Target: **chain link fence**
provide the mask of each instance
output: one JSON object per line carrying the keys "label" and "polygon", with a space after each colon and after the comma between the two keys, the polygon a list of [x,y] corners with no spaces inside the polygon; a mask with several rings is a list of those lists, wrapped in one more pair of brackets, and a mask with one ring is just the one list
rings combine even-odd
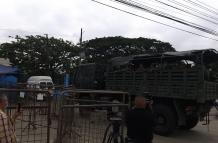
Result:
{"label": "chain link fence", "polygon": [[18,104],[20,104],[22,112],[21,116],[18,117],[15,122],[15,131],[18,143],[49,143],[50,138],[51,116],[51,96],[49,92],[44,90],[22,89],[0,89],[0,92],[5,93],[9,98],[9,105],[6,112],[7,112],[8,116],[13,116],[15,112],[17,112],[18,108]]}

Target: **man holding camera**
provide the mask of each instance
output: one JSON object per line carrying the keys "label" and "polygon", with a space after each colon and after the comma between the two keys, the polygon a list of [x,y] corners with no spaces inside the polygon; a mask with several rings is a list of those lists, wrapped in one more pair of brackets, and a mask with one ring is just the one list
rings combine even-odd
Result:
{"label": "man holding camera", "polygon": [[152,143],[153,137],[154,119],[152,111],[151,102],[152,102],[151,100],[149,101],[143,96],[136,96],[135,99],[135,105],[133,109],[128,112],[126,116],[127,134],[128,138],[134,143]]}

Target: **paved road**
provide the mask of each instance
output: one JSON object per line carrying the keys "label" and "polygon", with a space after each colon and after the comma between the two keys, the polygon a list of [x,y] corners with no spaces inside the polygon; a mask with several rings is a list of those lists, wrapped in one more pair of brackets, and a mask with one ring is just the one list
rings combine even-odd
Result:
{"label": "paved road", "polygon": [[203,123],[199,123],[196,127],[191,130],[187,131],[177,131],[172,135],[169,137],[164,137],[156,135],[155,135],[154,139],[154,143],[218,143],[218,119],[217,119],[213,117],[209,126],[201,125]]}

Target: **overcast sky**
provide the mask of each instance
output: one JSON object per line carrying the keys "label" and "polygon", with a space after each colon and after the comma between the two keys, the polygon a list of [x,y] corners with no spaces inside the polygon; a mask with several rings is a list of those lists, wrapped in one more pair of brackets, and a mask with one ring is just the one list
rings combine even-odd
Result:
{"label": "overcast sky", "polygon": [[[41,35],[46,33],[52,36],[72,41],[77,44],[80,34],[80,28],[84,29],[83,40],[93,39],[97,37],[120,36],[134,38],[141,37],[150,38],[154,38],[162,41],[171,43],[176,50],[202,49],[209,48],[214,48],[218,50],[218,41],[211,40],[196,36],[149,21],[109,8],[91,1],[92,0],[0,0],[0,42],[10,41],[11,39],[7,36],[37,34]],[[195,30],[177,23],[154,16],[150,14],[133,9],[111,2],[108,0],[98,0],[105,3],[106,3],[151,19],[175,26],[213,38],[217,38]],[[211,28],[218,31],[218,26],[190,16],[168,10],[164,6],[159,6],[159,8],[164,10],[169,11],[177,16],[184,17],[188,20]],[[218,7],[218,0],[199,0],[214,7]],[[140,0],[144,2],[149,0]],[[176,0],[182,2],[184,0]],[[153,5],[158,6],[154,2]]]}

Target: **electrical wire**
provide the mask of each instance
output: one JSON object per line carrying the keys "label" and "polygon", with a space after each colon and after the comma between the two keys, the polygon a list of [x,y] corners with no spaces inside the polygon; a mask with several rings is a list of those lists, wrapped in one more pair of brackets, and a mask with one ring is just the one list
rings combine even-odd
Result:
{"label": "electrical wire", "polygon": [[161,22],[148,18],[145,17],[131,12],[124,10],[121,9],[107,4],[94,0],[90,0],[96,3],[100,4],[113,9],[126,13],[140,18],[154,22],[168,27],[179,30],[180,31],[181,31],[194,35],[208,39],[215,41],[217,41],[218,43],[218,39],[213,38],[206,36],[193,32],[180,28],[167,24]]}
{"label": "electrical wire", "polygon": [[215,22],[211,20],[198,15],[192,13],[183,9],[177,7],[164,2],[157,0],[155,0],[155,1],[168,7],[173,8],[175,9],[183,12],[196,17],[204,20],[212,23],[217,25],[218,23],[218,22]]}
{"label": "electrical wire", "polygon": [[205,6],[195,2],[191,0],[184,0],[182,1],[186,1],[186,2],[198,7],[205,10],[205,11],[216,14],[217,16],[218,14],[218,12],[217,12],[206,7]]}
{"label": "electrical wire", "polygon": [[196,0],[197,2],[203,5],[216,11],[218,11],[218,9],[215,8],[199,0]]}
{"label": "electrical wire", "polygon": [[160,17],[167,18],[165,19],[171,20],[176,22],[193,28],[215,36],[218,36],[218,35],[217,31],[210,29],[206,27],[204,27],[200,25],[196,24],[192,22],[187,21],[183,19],[176,17],[173,16],[157,10],[143,5],[131,0],[112,0],[110,1],[114,1],[127,6],[132,7],[136,9],[137,9],[148,12],[149,13],[156,15]]}
{"label": "electrical wire", "polygon": [[[158,3],[154,2],[150,3],[152,2],[151,1],[155,1],[156,0],[149,0],[145,2],[145,1],[140,0],[136,0],[139,1],[141,3],[143,3],[152,7],[155,7],[157,9],[166,11],[171,13],[175,13],[178,14],[183,15],[183,13],[178,11],[177,9],[177,11],[172,9],[170,9],[166,7],[160,6]],[[150,1],[150,2],[148,4],[148,1]]]}
{"label": "electrical wire", "polygon": [[173,0],[165,0],[168,1],[171,3],[186,9],[186,10],[190,10],[191,11],[199,14],[204,16],[208,18],[210,18],[217,21],[218,19],[218,17],[212,16],[195,8],[189,6],[180,2]]}

